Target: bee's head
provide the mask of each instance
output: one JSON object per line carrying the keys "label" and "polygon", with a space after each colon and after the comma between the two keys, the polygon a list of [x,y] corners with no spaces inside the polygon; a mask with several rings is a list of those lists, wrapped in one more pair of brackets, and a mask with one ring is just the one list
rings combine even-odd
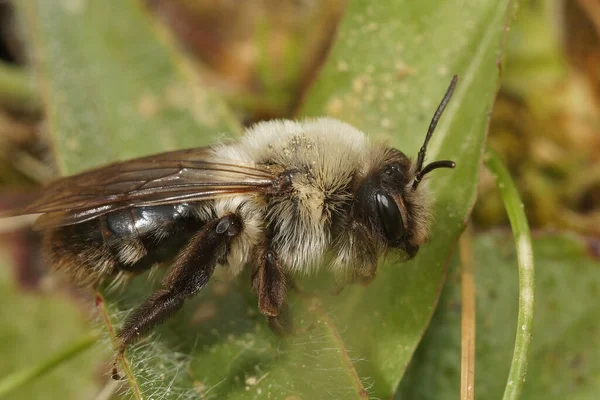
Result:
{"label": "bee's head", "polygon": [[357,194],[358,208],[363,220],[369,224],[376,235],[390,247],[402,250],[406,253],[407,259],[415,256],[420,246],[427,240],[429,227],[427,202],[422,189],[419,185],[425,175],[438,168],[455,168],[455,162],[447,160],[437,161],[424,165],[427,145],[434,131],[438,121],[452,94],[458,78],[454,76],[448,89],[433,117],[423,144],[414,163],[401,152],[395,149],[385,149],[385,154],[378,166],[371,171],[361,184]]}

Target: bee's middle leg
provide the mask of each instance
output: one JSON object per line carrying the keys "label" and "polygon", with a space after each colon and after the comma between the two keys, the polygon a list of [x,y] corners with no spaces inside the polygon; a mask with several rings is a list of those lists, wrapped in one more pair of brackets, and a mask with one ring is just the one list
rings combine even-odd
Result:
{"label": "bee's middle leg", "polygon": [[357,283],[362,285],[367,286],[375,279],[377,270],[377,265],[373,264],[372,266],[355,271],[354,275],[352,279],[352,283]]}
{"label": "bee's middle leg", "polygon": [[182,307],[184,300],[198,293],[207,283],[212,276],[217,263],[226,254],[231,239],[239,234],[242,228],[242,221],[238,215],[230,214],[207,223],[201,231],[194,236],[179,255],[169,273],[163,281],[163,289],[158,290],[130,314],[123,327],[118,334],[121,344],[118,351],[118,355],[122,354],[128,345],[136,341],[153,328],[163,322],[175,313]]}
{"label": "bee's middle leg", "polygon": [[252,288],[257,293],[258,299],[258,307],[261,313],[268,318],[269,325],[274,332],[281,335],[288,333],[291,326],[285,315],[285,305],[287,290],[287,279],[276,253],[272,250],[268,248],[259,253],[256,267],[252,275]]}

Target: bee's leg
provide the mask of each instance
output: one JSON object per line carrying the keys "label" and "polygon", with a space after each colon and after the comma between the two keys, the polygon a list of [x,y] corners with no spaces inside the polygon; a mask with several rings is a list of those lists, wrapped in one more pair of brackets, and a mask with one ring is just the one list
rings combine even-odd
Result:
{"label": "bee's leg", "polygon": [[357,283],[363,285],[361,286],[366,286],[368,285],[375,279],[376,275],[376,267],[375,267],[370,270],[366,271],[359,271],[361,272],[354,275],[352,283]]}
{"label": "bee's leg", "polygon": [[352,271],[352,273],[350,277],[337,278],[333,290],[329,293],[334,296],[341,294],[345,287],[349,284],[360,284],[363,286],[367,286],[375,279],[377,270],[377,263],[373,262],[365,265]]}
{"label": "bee's leg", "polygon": [[252,276],[252,287],[256,292],[258,296],[258,302],[259,309],[266,317],[273,317],[278,315],[279,311],[285,300],[286,296],[286,277],[281,268],[276,254],[271,250],[266,250],[259,256],[258,265]]}
{"label": "bee's leg", "polygon": [[277,316],[269,317],[267,318],[267,322],[270,330],[280,337],[286,337],[290,335],[294,332],[294,326],[291,320],[290,314],[287,306],[284,305],[281,311]]}
{"label": "bee's leg", "polygon": [[[134,342],[171,316],[181,308],[185,299],[194,295],[204,287],[211,277],[213,273],[218,260],[226,254],[231,239],[239,234],[242,228],[242,219],[237,215],[231,214],[207,223],[202,230],[193,237],[176,259],[172,268],[163,281],[164,288],[157,291],[127,317],[123,327],[118,334],[121,344],[118,350],[117,358],[122,355],[128,345]],[[113,377],[117,375],[114,368]]]}
{"label": "bee's leg", "polygon": [[287,333],[291,326],[285,315],[285,311],[284,304],[286,299],[287,287],[287,280],[276,254],[273,250],[267,249],[258,254],[257,266],[252,275],[252,287],[258,296],[258,305],[260,312],[268,318],[269,324],[272,330],[281,335]]}

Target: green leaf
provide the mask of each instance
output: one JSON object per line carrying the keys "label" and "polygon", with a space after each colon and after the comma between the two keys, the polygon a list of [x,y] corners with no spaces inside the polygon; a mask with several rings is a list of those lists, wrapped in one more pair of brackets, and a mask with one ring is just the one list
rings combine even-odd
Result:
{"label": "green leaf", "polygon": [[[478,167],[486,129],[487,114],[493,101],[498,77],[496,59],[500,50],[508,1],[468,1],[461,7],[432,0],[400,3],[389,0],[380,2],[350,1],[330,58],[312,90],[306,96],[303,115],[330,115],[357,125],[376,139],[384,139],[413,156],[424,139],[426,127],[453,73],[461,74],[461,82],[428,151],[428,159],[450,158],[458,162],[457,170],[432,173],[431,188],[436,217],[431,244],[424,246],[416,261],[399,266],[382,265],[377,280],[368,288],[348,287],[341,296],[290,294],[291,311],[299,333],[282,341],[269,332],[263,317],[256,312],[256,297],[249,293],[246,276],[229,283],[219,276],[195,299],[151,337],[127,351],[127,373],[134,398],[194,398],[201,394],[216,398],[358,398],[391,396],[433,311],[442,284],[446,261],[474,201]],[[56,4],[41,0],[24,0],[17,5],[29,35],[58,165],[64,173],[73,173],[84,168],[153,152],[212,143],[219,133],[238,132],[239,128],[219,100],[204,90],[161,28],[152,22],[139,2],[111,0],[63,0]],[[112,335],[124,312],[139,304],[154,288],[140,277],[123,291],[103,293],[100,309]]]}
{"label": "green leaf", "polygon": [[[4,247],[0,251],[0,339],[0,353],[2,357],[0,364],[0,386],[5,390],[6,379],[17,371],[26,370],[46,362],[47,357],[63,349],[82,337],[89,335],[89,325],[80,306],[74,299],[62,293],[29,292],[18,286],[11,274],[12,264]],[[30,380],[24,385],[0,398],[15,400],[33,400],[54,399],[77,400],[84,398],[91,398],[99,390],[97,373],[105,358],[97,345],[92,351],[88,350],[42,376]]]}
{"label": "green leaf", "polygon": [[[49,128],[60,170],[69,174],[96,165],[169,149],[203,145],[214,141],[221,132],[237,132],[239,128],[218,98],[205,91],[173,48],[159,26],[153,26],[140,4],[115,0],[102,2],[80,1],[51,4],[44,1],[29,0],[19,4],[21,17],[26,26],[46,110],[49,115]],[[335,397],[363,396],[361,384],[330,321],[310,298],[292,301],[292,310],[306,316],[297,321],[298,328],[308,332],[282,344],[267,328],[263,317],[256,315],[256,299],[248,296],[246,285],[232,290],[224,297],[214,293],[218,283],[214,283],[161,331],[161,339],[142,343],[127,353],[131,393],[137,398],[195,396],[210,391],[214,396],[244,397],[271,393],[276,397],[291,393],[318,394],[324,386],[333,384],[335,388],[326,390]],[[153,289],[146,280],[138,279],[123,293],[108,292],[99,304],[112,337],[125,311],[139,304]],[[217,318],[197,316],[198,312],[217,311]]]}
{"label": "green leaf", "polygon": [[[256,309],[256,299],[247,291],[249,276],[244,276],[233,282],[224,280],[217,274],[203,291],[174,317],[164,324],[151,339],[134,346],[128,353],[129,370],[124,373],[135,375],[135,385],[130,389],[135,398],[152,399],[155,393],[166,398],[195,398],[200,395],[217,398],[239,399],[262,398],[285,398],[289,396],[300,396],[304,398],[318,398],[325,392],[329,398],[366,398],[361,382],[353,367],[354,360],[348,357],[335,326],[324,311],[318,299],[307,296],[293,296],[289,301],[298,333],[285,340],[278,339],[268,328],[264,318]],[[128,296],[119,298],[118,305],[113,298],[101,307],[105,316],[117,316],[137,305],[149,292],[148,284],[138,283],[127,288]]]}
{"label": "green leaf", "polygon": [[368,288],[349,288],[342,300],[337,300],[337,324],[350,327],[342,335],[352,353],[365,357],[368,361],[357,366],[359,374],[373,379],[372,394],[385,398],[393,392],[431,316],[444,280],[447,261],[475,201],[477,176],[487,127],[487,114],[493,104],[498,78],[498,59],[502,44],[504,27],[509,5],[509,1],[464,1],[459,8],[455,2],[423,1],[415,2],[377,1],[352,1],[338,33],[338,41],[314,88],[307,98],[303,113],[312,116],[328,114],[357,126],[375,138],[386,140],[409,155],[415,157],[424,139],[429,122],[453,74],[460,75],[458,87],[431,141],[427,155],[428,160],[448,159],[457,161],[457,169],[435,171],[430,178],[431,199],[435,204],[431,243],[422,247],[418,256],[410,263],[399,265],[390,262],[379,267],[378,276]]}
{"label": "green leaf", "polygon": [[202,83],[194,76],[186,62],[170,45],[169,40],[158,26],[153,26],[140,1],[114,1],[65,0],[54,2],[39,0],[25,0],[16,2],[30,47],[30,51],[48,120],[48,131],[51,136],[57,163],[62,173],[70,174],[109,162],[158,152],[209,144],[220,133],[239,133],[240,127],[220,101],[204,89]]}
{"label": "green leaf", "polygon": [[[536,279],[537,292],[533,339],[523,399],[593,399],[600,386],[600,323],[598,317],[600,310],[597,300],[600,289],[600,261],[591,257],[591,251],[598,246],[597,240],[587,240],[567,234],[543,234],[534,239],[534,252],[537,266]],[[501,398],[509,371],[517,324],[518,298],[519,287],[515,246],[508,233],[478,235],[474,244],[477,315],[476,328],[475,397],[488,399]],[[460,379],[460,276],[458,268],[453,268],[433,320],[410,366],[397,398],[418,399],[452,398],[458,396]]]}

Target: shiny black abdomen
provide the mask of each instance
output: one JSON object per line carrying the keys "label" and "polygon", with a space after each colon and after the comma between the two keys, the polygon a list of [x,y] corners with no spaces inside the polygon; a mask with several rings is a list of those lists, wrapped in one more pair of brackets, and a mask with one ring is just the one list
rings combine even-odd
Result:
{"label": "shiny black abdomen", "polygon": [[[204,222],[194,218],[189,204],[177,204],[175,205],[166,205],[130,208],[112,213],[100,218],[100,229],[104,240],[116,258],[118,269],[133,272],[140,272],[151,267],[155,264],[168,261],[173,258],[188,241],[194,233],[201,229]],[[143,255],[139,257],[134,256],[139,249],[143,249]]]}
{"label": "shiny black abdomen", "polygon": [[54,268],[63,271],[79,284],[85,286],[98,283],[104,278],[122,271],[141,272],[156,264],[171,261],[184,247],[196,232],[201,230],[204,224],[213,217],[209,212],[203,212],[204,218],[200,218],[194,210],[199,204],[179,204],[169,205],[131,208],[118,211],[81,223],[62,226],[49,230],[44,237],[44,249],[47,259]]}

